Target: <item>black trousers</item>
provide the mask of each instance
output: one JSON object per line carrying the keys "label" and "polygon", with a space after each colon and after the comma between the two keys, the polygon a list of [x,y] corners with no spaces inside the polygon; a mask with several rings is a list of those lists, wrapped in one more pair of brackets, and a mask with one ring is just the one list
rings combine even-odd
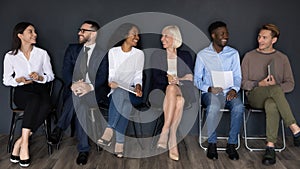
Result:
{"label": "black trousers", "polygon": [[14,102],[17,107],[21,109],[24,109],[24,115],[23,119],[22,128],[32,129],[30,130],[33,132],[35,132],[47,117],[49,115],[50,111],[50,105],[51,99],[50,101],[49,87],[49,83],[44,84],[36,83],[31,83],[33,84],[22,85],[24,86],[19,86],[15,88],[14,98]]}

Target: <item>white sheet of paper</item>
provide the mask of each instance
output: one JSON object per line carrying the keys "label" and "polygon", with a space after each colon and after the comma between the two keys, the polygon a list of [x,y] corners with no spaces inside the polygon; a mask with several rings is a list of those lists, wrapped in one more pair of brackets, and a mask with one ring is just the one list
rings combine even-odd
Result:
{"label": "white sheet of paper", "polygon": [[231,71],[213,71],[211,72],[213,84],[214,87],[222,87],[223,89],[227,89],[233,86],[233,72]]}
{"label": "white sheet of paper", "polygon": [[118,85],[118,87],[132,93],[136,95],[136,92],[135,92],[131,89],[126,88],[120,85]]}

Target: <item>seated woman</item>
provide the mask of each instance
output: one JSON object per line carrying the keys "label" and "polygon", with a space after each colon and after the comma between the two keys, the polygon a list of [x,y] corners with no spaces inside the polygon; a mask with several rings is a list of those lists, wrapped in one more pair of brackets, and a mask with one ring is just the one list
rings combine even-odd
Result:
{"label": "seated woman", "polygon": [[192,101],[193,91],[193,82],[193,74],[192,76],[193,64],[192,57],[189,52],[176,49],[182,45],[182,39],[180,31],[178,27],[174,25],[170,25],[165,27],[162,31],[162,35],[161,40],[164,50],[160,50],[156,51],[152,54],[151,60],[152,76],[152,89],[159,89],[165,92],[165,95],[163,103],[164,117],[164,125],[159,139],[156,147],[165,149],[169,146],[169,157],[173,160],[179,160],[179,154],[177,146],[177,141],[176,134],[183,112],[185,101],[188,102]]}
{"label": "seated woman", "polygon": [[[109,65],[109,79],[108,77],[109,84],[108,84],[111,89],[109,96],[110,101],[108,119],[108,125],[104,132],[102,136],[98,141],[98,144],[106,146],[110,146],[113,134],[113,130],[115,130],[116,134],[115,155],[120,158],[123,157],[123,150],[125,138],[125,134],[128,123],[128,118],[130,113],[132,109],[132,105],[137,105],[142,103],[142,77],[144,58],[144,52],[136,48],[139,40],[139,30],[137,26],[133,24],[129,23],[125,23],[119,26],[116,31],[113,35],[110,41],[117,42],[116,47],[111,48],[108,53]],[[134,90],[135,94],[130,93],[122,88],[128,88],[134,87],[133,92]]]}
{"label": "seated woman", "polygon": [[50,112],[50,97],[47,82],[53,81],[54,76],[49,56],[46,51],[35,46],[37,36],[33,24],[25,22],[21,22],[16,25],[13,31],[13,40],[11,52],[6,53],[4,61],[3,83],[7,86],[11,86],[15,87],[14,98],[14,102],[19,109],[24,109],[24,113],[22,125],[22,133],[20,138],[15,143],[10,159],[11,163],[18,163],[22,167],[27,167],[30,165],[29,144],[29,136],[38,129]]}

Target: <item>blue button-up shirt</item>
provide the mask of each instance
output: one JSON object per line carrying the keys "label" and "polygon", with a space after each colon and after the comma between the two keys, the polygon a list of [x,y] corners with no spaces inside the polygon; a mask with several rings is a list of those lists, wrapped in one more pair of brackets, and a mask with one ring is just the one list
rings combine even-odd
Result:
{"label": "blue button-up shirt", "polygon": [[194,83],[196,87],[200,89],[203,93],[207,92],[209,87],[213,86],[211,74],[211,71],[232,71],[233,75],[233,78],[234,86],[231,87],[226,89],[223,89],[224,94],[226,95],[229,90],[234,89],[237,93],[240,89],[242,76],[241,77],[240,59],[238,51],[228,46],[225,46],[221,52],[217,53],[214,49],[211,42],[209,46],[202,50],[197,54],[197,57],[194,72]]}

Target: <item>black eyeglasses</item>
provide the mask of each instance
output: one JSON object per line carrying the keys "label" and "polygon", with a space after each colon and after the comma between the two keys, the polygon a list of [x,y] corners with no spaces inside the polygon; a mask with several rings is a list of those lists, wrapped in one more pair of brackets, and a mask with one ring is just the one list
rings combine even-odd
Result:
{"label": "black eyeglasses", "polygon": [[79,32],[83,33],[87,31],[92,32],[97,32],[95,30],[83,29],[79,28],[78,31],[81,31]]}

